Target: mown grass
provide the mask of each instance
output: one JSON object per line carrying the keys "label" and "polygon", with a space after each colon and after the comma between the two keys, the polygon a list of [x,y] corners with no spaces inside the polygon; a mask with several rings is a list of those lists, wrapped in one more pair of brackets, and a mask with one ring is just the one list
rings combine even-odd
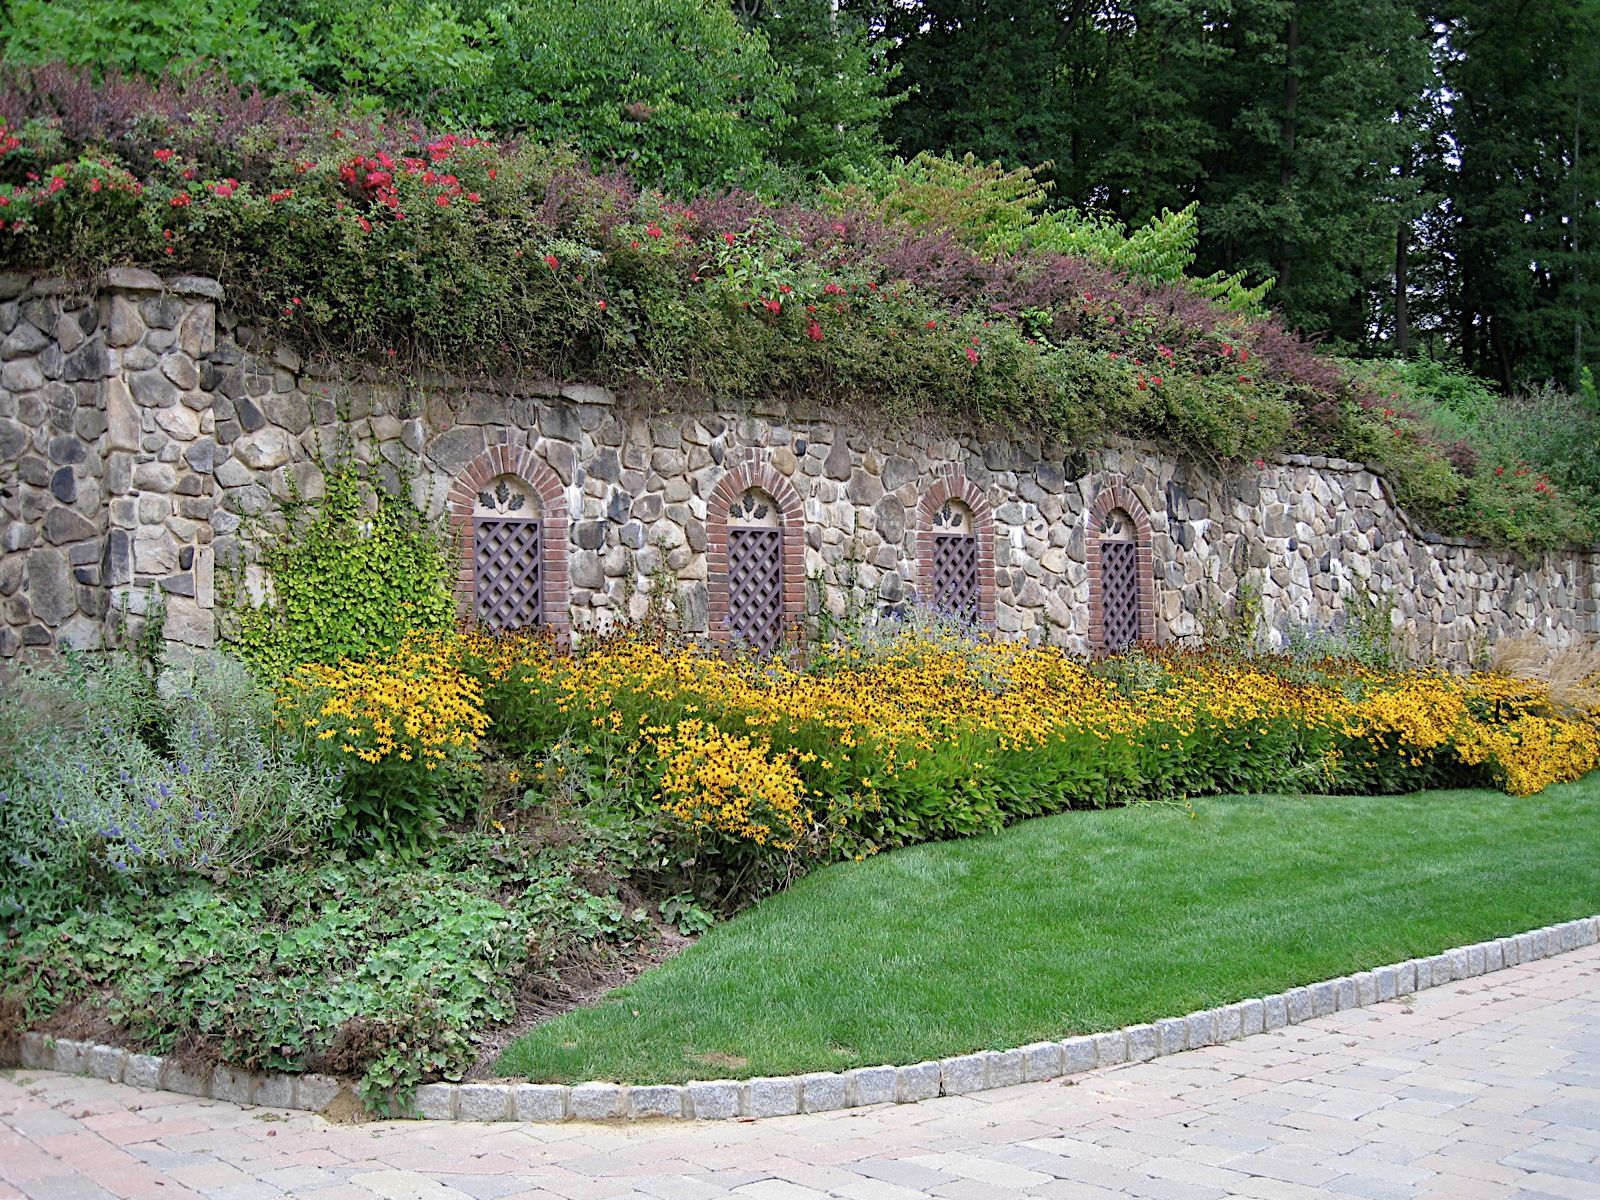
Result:
{"label": "mown grass", "polygon": [[819,871],[703,937],[695,946],[597,1004],[544,1025],[506,1048],[501,1072],[550,1081],[610,1079],[643,1083],[787,1073],[904,1062],[1099,1030],[1190,1011],[1600,911],[1600,777],[1600,773],[1522,800],[1487,791],[1432,792],[1402,797],[1226,797],[1196,801],[1193,815],[1173,805],[1066,814],[1022,823],[994,836],[926,845]]}

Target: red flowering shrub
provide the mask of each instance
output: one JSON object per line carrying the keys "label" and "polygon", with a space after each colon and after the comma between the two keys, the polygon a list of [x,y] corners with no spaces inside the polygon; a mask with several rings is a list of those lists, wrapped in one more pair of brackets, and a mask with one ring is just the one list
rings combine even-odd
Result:
{"label": "red flowering shrub", "polygon": [[[620,386],[730,397],[820,395],[888,410],[900,418],[951,412],[1077,445],[1115,434],[1170,440],[1203,459],[1241,463],[1284,448],[1359,457],[1386,471],[1403,501],[1451,529],[1484,531],[1504,541],[1539,542],[1465,501],[1478,462],[1417,424],[1376,416],[1371,388],[1276,324],[1216,304],[1185,285],[1140,283],[1082,258],[1027,251],[986,256],[942,234],[892,226],[872,217],[721,191],[681,201],[642,191],[624,176],[591,171],[573,153],[448,135],[315,106],[298,110],[208,80],[150,85],[108,79],[100,106],[78,76],[51,70],[0,73],[0,268],[88,276],[118,262],[219,276],[242,315],[308,350],[490,370],[533,370]],[[196,116],[198,99],[217,107],[209,124]],[[1565,503],[1554,484],[1541,502]]]}

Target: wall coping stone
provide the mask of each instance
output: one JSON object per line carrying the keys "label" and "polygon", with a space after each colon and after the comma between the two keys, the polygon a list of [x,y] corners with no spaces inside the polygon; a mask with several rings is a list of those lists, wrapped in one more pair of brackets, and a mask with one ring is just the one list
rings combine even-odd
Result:
{"label": "wall coping stone", "polygon": [[[1315,983],[1182,1016],[1007,1050],[975,1052],[927,1062],[744,1080],[693,1081],[682,1085],[634,1085],[595,1081],[569,1086],[506,1080],[424,1084],[417,1091],[410,1115],[425,1120],[530,1121],[681,1119],[751,1119],[922,1100],[1068,1076],[1253,1036],[1340,1011],[1401,999],[1420,991],[1600,943],[1600,914]],[[17,1039],[16,1065],[29,1070],[52,1070],[246,1105],[318,1112],[355,1086],[355,1080],[312,1074],[251,1073],[223,1065],[195,1073],[168,1059],[129,1052],[122,1048],[28,1032]]]}

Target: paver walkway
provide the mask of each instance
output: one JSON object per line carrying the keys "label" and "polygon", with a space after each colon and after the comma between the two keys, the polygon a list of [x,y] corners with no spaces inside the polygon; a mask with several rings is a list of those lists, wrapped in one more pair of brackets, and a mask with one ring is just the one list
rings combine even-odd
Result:
{"label": "paver walkway", "polygon": [[521,1198],[547,1200],[699,1200],[732,1195],[760,1200],[871,1200],[1057,1198],[1064,1200],[1346,1197],[1487,1200],[1503,1197],[1600,1198],[1600,946],[1233,1043],[1059,1081],[929,1102],[742,1123],[590,1125],[329,1124],[317,1116],[253,1110],[48,1073],[0,1072],[0,1200],[102,1200],[106,1197],[237,1200],[440,1200]]}

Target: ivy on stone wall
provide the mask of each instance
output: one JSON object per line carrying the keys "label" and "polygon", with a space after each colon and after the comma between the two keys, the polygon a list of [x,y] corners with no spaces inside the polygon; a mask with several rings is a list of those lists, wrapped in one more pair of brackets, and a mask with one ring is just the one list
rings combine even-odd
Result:
{"label": "ivy on stone wall", "polygon": [[262,575],[247,581],[264,594],[251,595],[244,572],[236,563],[232,586],[223,598],[232,612],[224,631],[245,658],[269,677],[279,677],[300,663],[362,656],[394,648],[409,632],[450,628],[456,615],[445,539],[406,500],[371,486],[353,459],[326,472],[324,495],[285,504],[286,527],[281,536],[261,540],[258,562]]}

